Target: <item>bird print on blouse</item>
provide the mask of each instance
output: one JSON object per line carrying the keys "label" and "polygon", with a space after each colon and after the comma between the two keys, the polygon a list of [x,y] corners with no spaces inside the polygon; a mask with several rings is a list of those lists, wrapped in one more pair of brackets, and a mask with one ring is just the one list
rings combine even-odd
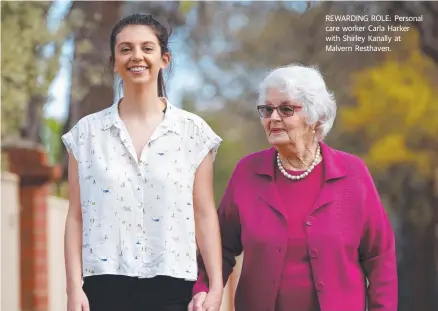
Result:
{"label": "bird print on blouse", "polygon": [[197,116],[174,106],[167,101],[167,109],[163,120],[153,133],[138,159],[128,133],[118,113],[117,104],[81,119],[62,139],[66,147],[76,159],[78,163],[81,206],[83,219],[83,246],[82,250],[83,276],[102,274],[119,274],[143,278],[164,275],[192,280],[197,278],[196,246],[193,201],[193,186],[196,169],[210,150],[215,158],[221,140],[204,120]]}

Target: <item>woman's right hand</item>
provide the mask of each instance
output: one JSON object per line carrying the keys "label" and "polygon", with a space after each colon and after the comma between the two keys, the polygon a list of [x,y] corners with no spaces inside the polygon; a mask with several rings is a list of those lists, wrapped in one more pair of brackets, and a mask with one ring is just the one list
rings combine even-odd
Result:
{"label": "woman's right hand", "polygon": [[78,288],[78,289],[72,291],[68,294],[67,301],[67,311],[90,311],[88,299],[85,293],[82,288]]}

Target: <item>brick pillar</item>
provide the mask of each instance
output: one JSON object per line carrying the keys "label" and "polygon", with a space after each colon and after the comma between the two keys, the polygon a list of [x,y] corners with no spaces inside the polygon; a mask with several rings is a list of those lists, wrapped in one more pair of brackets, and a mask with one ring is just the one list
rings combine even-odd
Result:
{"label": "brick pillar", "polygon": [[49,194],[50,187],[50,183],[61,176],[59,167],[52,167],[47,164],[47,156],[43,149],[36,146],[16,146],[3,147],[3,151],[7,158],[9,171],[19,176],[20,223],[20,302],[22,311],[48,311],[48,277],[47,232],[47,198]]}

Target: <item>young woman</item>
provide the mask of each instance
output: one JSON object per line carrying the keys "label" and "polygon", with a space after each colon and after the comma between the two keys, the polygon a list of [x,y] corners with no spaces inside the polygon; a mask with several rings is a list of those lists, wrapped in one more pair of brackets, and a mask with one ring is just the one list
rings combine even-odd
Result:
{"label": "young woman", "polygon": [[162,72],[170,63],[167,30],[150,15],[134,14],[119,21],[112,30],[110,41],[112,66],[123,82],[124,97],[116,104],[102,111],[83,117],[62,139],[69,152],[69,207],[65,232],[65,254],[67,281],[68,311],[147,311],[187,311],[194,282],[197,278],[197,243],[209,277],[209,294],[203,307],[210,311],[219,311],[223,290],[220,236],[212,189],[213,162],[221,140],[201,118],[174,106],[166,99]]}

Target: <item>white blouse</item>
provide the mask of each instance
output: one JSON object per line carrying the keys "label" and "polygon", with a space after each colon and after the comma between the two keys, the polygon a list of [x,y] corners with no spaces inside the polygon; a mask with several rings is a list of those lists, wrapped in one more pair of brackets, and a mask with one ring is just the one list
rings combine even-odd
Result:
{"label": "white blouse", "polygon": [[199,116],[175,107],[167,101],[167,109],[163,120],[156,129],[144,148],[138,161],[129,135],[118,113],[117,104],[99,112],[83,117],[62,139],[65,145],[78,161],[79,173],[80,197],[83,221],[83,248],[82,253],[83,277],[102,274],[116,274],[146,278],[163,275],[190,280],[196,280],[197,272],[195,228],[193,204],[193,188],[195,173],[199,164],[211,150],[214,158],[222,140]]}

